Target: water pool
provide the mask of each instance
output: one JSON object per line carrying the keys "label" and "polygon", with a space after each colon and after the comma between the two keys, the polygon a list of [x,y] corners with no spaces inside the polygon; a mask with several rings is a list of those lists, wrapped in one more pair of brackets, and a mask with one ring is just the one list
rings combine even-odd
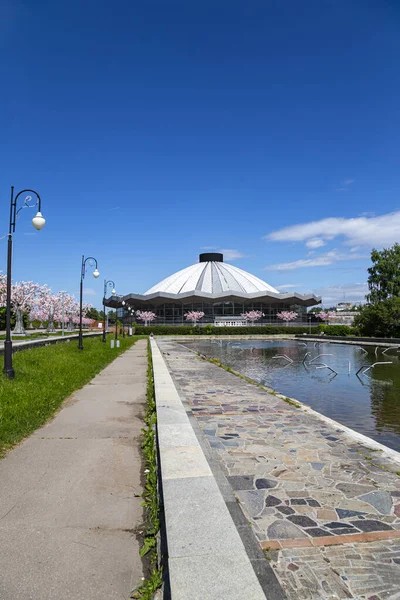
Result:
{"label": "water pool", "polygon": [[[251,378],[287,396],[298,399],[317,411],[393,449],[400,451],[400,354],[393,348],[383,355],[383,347],[376,349],[372,346],[355,346],[351,345],[280,340],[266,341],[236,341],[212,340],[184,344],[189,347],[211,358],[217,358],[223,363]],[[391,364],[377,365],[364,373],[366,368],[376,362],[385,362],[390,360]],[[337,372],[337,375],[326,367],[320,368],[324,363]],[[357,376],[356,373],[362,365],[366,365]],[[288,359],[283,358],[284,353]]]}

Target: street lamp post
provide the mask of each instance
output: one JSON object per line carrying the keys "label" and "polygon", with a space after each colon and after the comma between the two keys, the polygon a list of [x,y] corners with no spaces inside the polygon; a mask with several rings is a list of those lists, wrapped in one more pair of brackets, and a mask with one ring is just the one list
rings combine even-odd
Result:
{"label": "street lamp post", "polygon": [[117,312],[118,308],[116,305],[115,312],[115,336],[114,334],[115,342],[115,347],[117,347],[118,335],[118,316]]}
{"label": "street lamp post", "polygon": [[65,326],[64,322],[65,316],[64,306],[66,290],[65,292],[64,290],[60,292],[60,294],[62,298],[62,336],[66,335],[65,334]]}
{"label": "street lamp post", "polygon": [[133,308],[132,306],[128,306],[128,318],[130,322],[129,335],[132,335],[132,316]]}
{"label": "street lamp post", "polygon": [[[10,212],[7,257],[7,272],[6,295],[6,339],[4,345],[4,367],[3,371],[9,379],[13,379],[15,375],[12,363],[11,317],[11,293],[12,271],[12,237],[15,232],[16,222],[18,215],[23,208],[31,208],[38,207],[37,215],[32,219],[32,223],[36,230],[41,230],[44,226],[46,221],[41,213],[41,199],[38,193],[31,189],[24,189],[14,196],[14,188],[12,185],[11,189]],[[17,212],[17,202],[19,197],[26,192],[27,194],[23,204]],[[37,198],[31,205],[32,198],[31,193]]]}
{"label": "street lamp post", "polygon": [[308,316],[309,324],[309,334],[311,334],[311,319],[312,319],[311,315]]}
{"label": "street lamp post", "polygon": [[80,289],[80,309],[79,336],[78,349],[83,350],[82,320],[82,315],[83,293],[83,281],[85,277],[86,269],[86,263],[88,262],[90,266],[95,267],[95,269],[93,272],[93,277],[97,279],[100,274],[97,267],[97,260],[92,257],[86,257],[82,256],[81,272]]}
{"label": "street lamp post", "polygon": [[125,326],[124,328],[125,320],[125,304],[126,304],[124,300],[122,302],[122,315],[121,319],[122,327],[122,336],[124,339],[125,335]]}
{"label": "street lamp post", "polygon": [[106,340],[106,317],[105,312],[106,308],[104,302],[106,295],[107,291],[107,287],[112,287],[111,295],[116,295],[115,284],[112,280],[108,280],[108,282],[105,278],[104,282],[104,286],[103,305],[103,333],[102,340],[105,344]]}

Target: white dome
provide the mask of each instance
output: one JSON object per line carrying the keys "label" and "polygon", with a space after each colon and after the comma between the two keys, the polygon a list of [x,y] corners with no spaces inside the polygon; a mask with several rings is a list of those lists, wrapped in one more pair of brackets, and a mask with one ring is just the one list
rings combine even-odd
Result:
{"label": "white dome", "polygon": [[[268,293],[280,294],[277,290],[262,280],[247,272],[232,265],[228,264],[222,262],[222,255],[204,254],[200,256],[200,262],[183,269],[166,278],[145,292],[145,295],[157,293],[181,294],[191,292],[218,294],[231,291],[245,293],[270,292]],[[214,260],[207,260],[208,256],[213,257],[220,256],[220,259]]]}

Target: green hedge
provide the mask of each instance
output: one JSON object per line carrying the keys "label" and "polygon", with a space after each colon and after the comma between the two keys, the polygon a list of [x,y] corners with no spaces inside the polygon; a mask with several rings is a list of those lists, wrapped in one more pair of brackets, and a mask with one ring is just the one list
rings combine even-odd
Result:
{"label": "green hedge", "polygon": [[[144,335],[152,333],[155,335],[235,335],[263,334],[296,334],[309,333],[309,326],[300,327],[280,326],[259,326],[237,327],[216,327],[211,325],[207,325],[203,327],[183,326],[176,326],[160,325],[148,326],[136,325],[135,330],[135,335]],[[318,328],[311,328],[315,332]]]}
{"label": "green hedge", "polygon": [[357,328],[352,327],[344,325],[327,325],[319,324],[319,332],[323,332],[327,335],[334,336],[358,336],[359,332]]}

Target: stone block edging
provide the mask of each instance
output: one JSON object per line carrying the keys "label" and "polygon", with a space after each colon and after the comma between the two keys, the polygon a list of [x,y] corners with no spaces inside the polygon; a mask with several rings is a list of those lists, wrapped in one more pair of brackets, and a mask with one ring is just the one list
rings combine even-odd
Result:
{"label": "stone block edging", "polygon": [[168,565],[172,600],[218,600],[225,598],[240,600],[247,598],[254,600],[265,600],[265,596],[226,504],[193,429],[155,339],[151,339],[155,393],[157,409],[157,428],[168,553]]}
{"label": "stone block edging", "polygon": [[[37,347],[55,344],[60,342],[64,342],[73,340],[79,338],[79,334],[70,334],[72,335],[58,336],[54,336],[47,338],[31,340],[26,340],[19,342],[14,337],[13,342],[13,348],[12,346],[13,353],[20,351]],[[84,333],[83,338],[95,337],[103,334],[100,332],[94,332],[92,333]],[[0,348],[0,355],[4,354],[4,346]]]}
{"label": "stone block edging", "polygon": [[334,536],[325,536],[309,539],[301,538],[270,540],[261,542],[262,549],[267,550],[277,550],[287,548],[294,548],[313,547],[333,545],[339,545],[349,543],[359,543],[376,541],[381,540],[396,539],[400,538],[400,531],[396,530],[391,530],[389,531],[377,531],[360,533]]}

